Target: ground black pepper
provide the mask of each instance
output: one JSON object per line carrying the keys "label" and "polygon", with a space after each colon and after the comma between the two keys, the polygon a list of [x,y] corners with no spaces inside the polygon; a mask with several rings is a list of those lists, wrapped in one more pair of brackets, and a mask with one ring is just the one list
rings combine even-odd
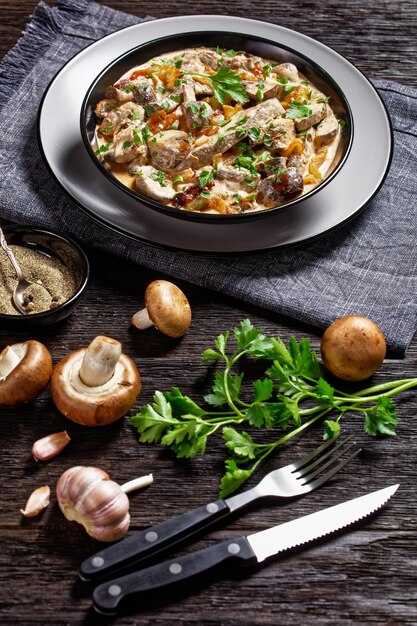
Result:
{"label": "ground black pepper", "polygon": [[[37,313],[54,308],[68,300],[76,291],[78,281],[63,263],[39,251],[22,246],[12,245],[11,248],[26,279],[34,283],[24,291],[24,295],[26,307],[29,313]],[[0,249],[0,314],[22,315],[13,304],[12,294],[17,282],[16,274],[5,252]]]}

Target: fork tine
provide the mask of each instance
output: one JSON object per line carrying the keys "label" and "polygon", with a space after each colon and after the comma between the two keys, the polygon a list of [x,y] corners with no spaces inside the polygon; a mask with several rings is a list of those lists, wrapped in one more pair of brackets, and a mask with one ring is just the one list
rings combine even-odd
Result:
{"label": "fork tine", "polygon": [[326,482],[352,460],[356,456],[361,452],[361,448],[358,448],[352,452],[349,456],[342,460],[339,464],[335,466],[324,475],[309,483],[305,483],[305,487],[309,489],[309,490],[313,490],[319,487]]}
{"label": "fork tine", "polygon": [[[305,465],[298,471],[294,473],[297,478],[303,477],[310,473],[311,470],[319,465],[319,471],[326,468],[330,464],[342,456],[346,451],[350,450],[353,445],[356,445],[356,442],[351,442],[351,438],[350,437],[338,442],[335,446],[329,449],[326,453],[321,455],[313,461],[307,465]],[[328,463],[323,463],[327,458],[332,457]],[[337,451],[338,451],[338,455],[334,456]],[[311,472],[311,477],[315,476]]]}
{"label": "fork tine", "polygon": [[310,453],[300,460],[290,465],[288,469],[295,471],[299,470],[317,457],[319,456],[331,446],[334,444],[338,437],[333,437],[315,449]]}

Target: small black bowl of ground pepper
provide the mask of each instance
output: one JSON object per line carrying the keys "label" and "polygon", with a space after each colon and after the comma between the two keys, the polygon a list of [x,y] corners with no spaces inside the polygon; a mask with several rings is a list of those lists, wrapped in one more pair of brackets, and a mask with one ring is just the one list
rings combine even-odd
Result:
{"label": "small black bowl of ground pepper", "polygon": [[13,303],[12,294],[17,282],[16,274],[6,252],[0,248],[0,323],[9,322],[20,324],[47,325],[58,322],[71,314],[77,305],[87,283],[89,275],[89,265],[87,257],[78,244],[68,238],[40,229],[25,226],[7,225],[2,227],[7,243],[13,252],[25,278],[33,284],[24,292],[25,306],[28,312],[26,315],[19,312]]}

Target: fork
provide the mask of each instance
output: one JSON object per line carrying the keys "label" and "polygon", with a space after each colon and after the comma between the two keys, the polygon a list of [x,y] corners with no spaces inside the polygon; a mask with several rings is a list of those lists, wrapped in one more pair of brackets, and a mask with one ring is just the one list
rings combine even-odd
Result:
{"label": "fork", "polygon": [[246,507],[251,503],[266,498],[274,498],[283,500],[306,494],[320,487],[338,472],[362,450],[349,438],[336,442],[337,438],[332,438],[295,463],[270,472],[253,488],[225,499],[219,499],[196,509],[136,533],[120,542],[98,552],[84,561],[81,565],[79,574],[82,580],[93,581],[169,548],[183,538],[192,536],[198,531],[211,525],[218,520],[227,518],[237,511]]}

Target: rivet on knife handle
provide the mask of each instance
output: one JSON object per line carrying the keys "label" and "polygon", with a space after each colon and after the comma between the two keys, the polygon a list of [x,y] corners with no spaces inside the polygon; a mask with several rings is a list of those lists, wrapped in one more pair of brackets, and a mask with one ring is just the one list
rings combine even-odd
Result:
{"label": "rivet on knife handle", "polygon": [[240,565],[256,563],[256,557],[245,537],[240,537],[235,539],[224,541],[209,548],[157,564],[148,568],[112,580],[97,586],[93,593],[93,603],[96,611],[106,614],[116,614],[120,601],[129,596],[153,592],[180,584],[187,580],[207,572],[221,563],[231,560],[236,560]]}
{"label": "rivet on knife handle", "polygon": [[223,500],[217,500],[199,508],[136,533],[111,546],[100,551],[85,560],[81,565],[79,574],[82,579],[88,581],[95,581],[120,568],[145,558],[162,550],[165,546],[170,545],[214,521],[228,514],[230,509]]}

